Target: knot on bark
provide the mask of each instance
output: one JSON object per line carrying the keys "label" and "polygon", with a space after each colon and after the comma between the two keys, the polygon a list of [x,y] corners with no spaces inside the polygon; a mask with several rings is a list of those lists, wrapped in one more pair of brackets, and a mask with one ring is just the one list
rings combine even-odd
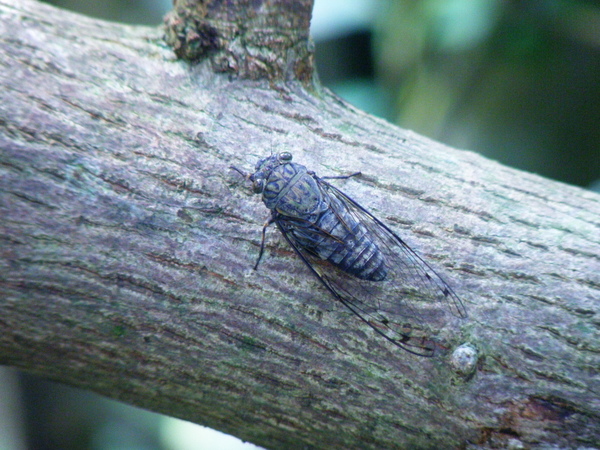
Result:
{"label": "knot on bark", "polygon": [[295,7],[292,11],[282,2],[269,2],[241,0],[232,5],[227,1],[227,6],[210,0],[179,0],[172,11],[165,18],[165,40],[173,49],[179,58],[194,63],[198,63],[208,60],[215,72],[226,73],[249,79],[267,79],[271,81],[299,80],[305,82],[312,82],[314,69],[314,50],[309,38],[310,8]]}

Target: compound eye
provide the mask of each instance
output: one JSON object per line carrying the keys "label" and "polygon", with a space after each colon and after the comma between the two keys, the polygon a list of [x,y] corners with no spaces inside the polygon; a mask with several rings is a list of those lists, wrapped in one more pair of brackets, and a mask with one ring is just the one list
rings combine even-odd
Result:
{"label": "compound eye", "polygon": [[253,180],[253,189],[255,193],[260,193],[263,191],[265,183],[265,180],[262,178],[257,178]]}
{"label": "compound eye", "polygon": [[292,159],[292,154],[288,152],[281,152],[279,155],[279,159],[282,161],[291,161]]}

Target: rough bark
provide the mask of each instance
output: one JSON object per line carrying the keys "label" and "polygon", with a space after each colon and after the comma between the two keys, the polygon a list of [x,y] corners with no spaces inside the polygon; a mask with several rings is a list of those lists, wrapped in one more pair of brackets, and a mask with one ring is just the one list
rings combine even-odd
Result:
{"label": "rough bark", "polygon": [[[0,0],[0,107],[1,185],[0,362],[139,406],[213,427],[269,448],[418,448],[592,446],[600,443],[600,273],[600,196],[497,164],[474,153],[452,149],[362,113],[317,86],[290,80],[289,73],[252,81],[215,73],[214,60],[188,65],[163,44],[160,30],[99,22],[30,1]],[[252,271],[267,211],[229,164],[250,168],[257,158],[282,149],[293,152],[296,159],[321,174],[339,175],[360,169],[362,178],[340,182],[344,190],[385,220],[443,273],[466,303],[470,316],[435,331],[450,349],[434,358],[419,358],[399,351],[336,305],[274,230],[269,232],[266,258],[258,271]],[[462,343],[477,349],[475,373],[455,358]]]}
{"label": "rough bark", "polygon": [[213,72],[234,74],[238,77],[256,79],[285,80],[297,80],[307,83],[313,82],[314,62],[312,46],[308,45],[309,29],[313,0],[273,0],[266,2],[247,0],[239,0],[226,2],[210,0],[174,0],[174,8],[165,18],[165,39],[179,57],[188,61],[209,63]]}

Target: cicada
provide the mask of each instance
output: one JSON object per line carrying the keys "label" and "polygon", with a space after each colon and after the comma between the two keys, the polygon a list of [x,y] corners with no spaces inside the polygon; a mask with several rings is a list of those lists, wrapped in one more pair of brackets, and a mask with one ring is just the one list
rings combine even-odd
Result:
{"label": "cicada", "polygon": [[441,302],[455,316],[466,317],[466,310],[462,302],[445,280],[401,238],[385,224],[347,195],[302,165],[292,162],[292,155],[286,151],[259,160],[252,175],[235,167],[231,167],[253,183],[254,192],[262,195],[262,199],[271,214],[262,231],[261,247],[255,267],[257,268],[264,251],[266,228],[274,223],[300,258],[328,291],[357,317],[390,342],[411,353],[422,356],[433,356],[437,342],[417,330],[423,322],[423,306],[415,307],[415,298],[420,299],[419,304]]}

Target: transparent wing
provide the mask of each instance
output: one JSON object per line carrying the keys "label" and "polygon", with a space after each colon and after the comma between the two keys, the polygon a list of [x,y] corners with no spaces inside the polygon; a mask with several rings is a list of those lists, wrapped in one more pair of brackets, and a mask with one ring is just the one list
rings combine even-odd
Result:
{"label": "transparent wing", "polygon": [[[378,219],[345,194],[322,179],[316,178],[324,195],[334,197],[339,201],[329,203],[343,206],[344,210],[334,211],[341,223],[348,214],[365,226],[385,258],[387,273],[384,281],[370,281],[357,278],[318,257],[298,243],[294,238],[293,227],[299,225],[306,227],[308,223],[300,220],[290,220],[282,216],[275,217],[275,222],[286,239],[305,263],[331,294],[361,320],[368,325],[377,333],[404,350],[420,356],[433,356],[437,343],[428,337],[431,328],[443,323],[439,302],[444,303],[451,313],[459,317],[466,317],[466,310],[460,299],[443,279],[397,235]],[[323,239],[336,239],[323,231],[313,228],[313,232],[320,234]]]}
{"label": "transparent wing", "polygon": [[331,264],[318,258],[296,243],[292,236],[285,231],[289,224],[284,228],[279,220],[274,221],[288,242],[312,272],[332,295],[362,321],[368,325],[377,333],[404,350],[415,355],[431,357],[435,353],[435,342],[429,339],[418,330],[414,330],[410,323],[397,322],[397,314],[382,311],[380,307],[374,307],[373,302],[380,304],[376,299],[380,287],[367,286],[376,282],[367,282],[355,278]]}
{"label": "transparent wing", "polygon": [[466,308],[460,299],[444,279],[397,235],[387,226],[348,196],[338,189],[322,179],[318,179],[322,189],[329,195],[337,198],[348,207],[348,211],[367,228],[376,239],[389,262],[391,281],[413,287],[419,291],[422,297],[444,303],[448,309],[453,315],[463,318],[467,316]]}

